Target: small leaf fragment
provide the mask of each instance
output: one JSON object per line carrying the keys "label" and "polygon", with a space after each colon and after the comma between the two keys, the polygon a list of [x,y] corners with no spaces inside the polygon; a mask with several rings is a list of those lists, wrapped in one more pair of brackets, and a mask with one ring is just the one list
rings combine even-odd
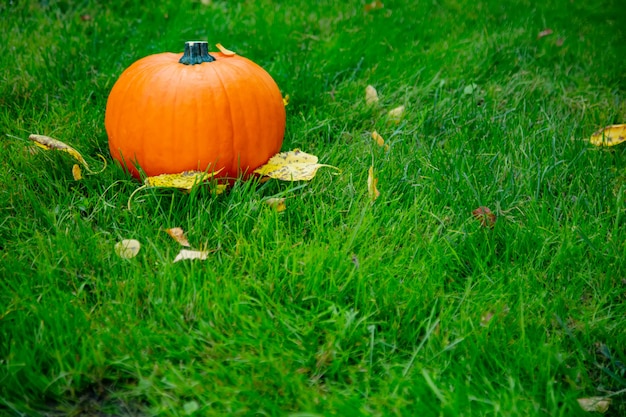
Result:
{"label": "small leaf fragment", "polygon": [[135,257],[138,253],[141,247],[140,242],[134,239],[125,239],[115,244],[115,251],[117,255],[121,258],[128,259]]}
{"label": "small leaf fragment", "polygon": [[367,105],[372,105],[378,103],[379,99],[378,97],[377,90],[372,85],[368,85],[366,88],[365,93],[365,100]]}
{"label": "small leaf fragment", "polygon": [[494,227],[497,219],[496,215],[487,207],[481,206],[472,211],[474,218],[478,220],[483,227],[492,228]]}
{"label": "small leaf fragment", "polygon": [[380,193],[377,188],[378,178],[375,178],[374,173],[374,169],[373,165],[369,167],[368,173],[368,177],[367,181],[368,193],[371,200],[373,203],[380,195]]}
{"label": "small leaf fragment", "polygon": [[264,202],[278,212],[286,211],[286,207],[285,198],[269,198],[264,201]]}
{"label": "small leaf fragment", "polygon": [[596,132],[592,135],[590,139],[590,143],[596,146],[608,146],[606,147],[614,146],[626,141],[626,124],[617,124],[608,126]]}
{"label": "small leaf fragment", "polygon": [[587,398],[581,398],[577,399],[580,406],[583,410],[588,412],[603,413],[607,412],[609,407],[611,403],[611,398],[603,397],[591,397]]}
{"label": "small leaf fragment", "polygon": [[72,172],[74,180],[78,181],[83,179],[82,172],[80,167],[78,164],[74,164],[72,168]]}
{"label": "small leaf fragment", "polygon": [[404,114],[405,108],[404,104],[389,111],[388,114],[389,120],[396,123],[400,122]]}
{"label": "small leaf fragment", "polygon": [[174,228],[165,229],[166,233],[169,235],[177,242],[182,246],[190,247],[191,246],[182,228],[178,227],[174,227]]}
{"label": "small leaf fragment", "polygon": [[478,86],[477,84],[473,83],[465,86],[463,92],[464,95],[470,95],[477,91],[479,87]]}
{"label": "small leaf fragment", "polygon": [[236,53],[226,48],[219,43],[217,43],[216,46],[223,55],[228,56],[232,56],[236,55]]}
{"label": "small leaf fragment", "polygon": [[178,262],[184,260],[206,260],[208,256],[209,252],[207,251],[192,250],[186,249],[181,249],[177,256],[175,258],[173,262]]}
{"label": "small leaf fragment", "polygon": [[538,39],[551,35],[553,32],[553,30],[549,28],[546,28],[538,33],[537,38]]}
{"label": "small leaf fragment", "polygon": [[377,131],[373,131],[371,135],[373,140],[377,143],[378,146],[382,147],[386,150],[389,150],[389,145],[385,143],[385,141],[382,137]]}
{"label": "small leaf fragment", "polygon": [[324,164],[318,164],[318,157],[314,155],[308,154],[298,149],[292,151],[279,153],[275,155],[264,165],[256,169],[254,173],[264,176],[285,181],[308,181],[315,177],[318,169],[322,167],[338,168]]}
{"label": "small leaf fragment", "polygon": [[376,0],[369,3],[364,6],[364,10],[366,13],[371,11],[384,8],[384,4],[379,0]]}
{"label": "small leaf fragment", "polygon": [[75,149],[61,141],[44,135],[31,134],[28,139],[32,140],[39,148],[46,150],[58,150],[69,154],[85,167],[86,170],[91,171],[86,161],[80,153]]}
{"label": "small leaf fragment", "polygon": [[283,98],[283,103],[285,107],[289,104],[290,99],[290,95],[288,94],[286,94]]}

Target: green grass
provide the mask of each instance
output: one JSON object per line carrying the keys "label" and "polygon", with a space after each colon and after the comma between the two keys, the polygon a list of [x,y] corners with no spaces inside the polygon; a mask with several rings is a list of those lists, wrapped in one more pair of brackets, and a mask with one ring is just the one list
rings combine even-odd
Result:
{"label": "green grass", "polygon": [[[596,149],[584,139],[606,124],[626,122],[625,10],[620,1],[384,1],[385,8],[364,13],[364,2],[306,1],[278,2],[151,2],[8,1],[0,5],[0,158],[0,415],[224,415],[583,416],[577,398],[613,395],[608,415],[626,414],[626,212],[626,148]],[[109,155],[103,116],[108,93],[122,70],[141,57],[163,51],[181,51],[185,40],[219,42],[265,67],[290,99],[284,150],[298,147],[341,169],[341,175],[323,169],[307,184],[239,182],[220,197],[200,188],[189,194],[173,191],[145,191],[134,199],[132,212],[125,205],[138,184],[112,163],[102,174],[74,182],[68,155],[32,151],[26,139],[30,133],[46,134],[70,143],[97,165],[98,154]],[[182,226],[194,246],[216,249],[205,262],[171,263],[179,248],[161,229]],[[114,244],[124,238],[136,238],[144,245],[136,259],[117,258]],[[486,205],[499,216],[494,229],[482,228],[471,212]],[[372,204],[367,193],[367,170],[375,165],[381,196]],[[279,214],[261,201],[281,193],[287,196],[288,210]],[[379,107],[364,106],[364,89],[369,83],[379,89]],[[405,104],[405,118],[397,124],[387,122],[386,111]],[[375,129],[391,144],[388,152],[376,146],[369,135]],[[554,33],[537,38],[546,27]]]}

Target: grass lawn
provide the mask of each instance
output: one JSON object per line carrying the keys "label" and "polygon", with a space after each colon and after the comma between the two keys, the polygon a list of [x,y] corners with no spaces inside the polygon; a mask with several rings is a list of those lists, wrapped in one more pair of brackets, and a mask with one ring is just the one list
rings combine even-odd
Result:
{"label": "grass lawn", "polygon": [[[584,416],[579,399],[610,397],[607,416],[626,416],[626,145],[600,149],[588,143],[591,133],[609,124],[626,123],[626,9],[621,1],[384,0],[384,7],[365,7],[365,1],[99,1],[13,0],[0,5],[0,416],[284,415],[289,416]],[[35,151],[27,139],[31,132],[51,136],[77,147],[93,166],[101,165],[98,153],[110,160],[104,118],[107,95],[122,71],[139,58],[163,51],[181,52],[186,40],[218,42],[263,66],[290,99],[283,150],[299,148],[342,170],[322,168],[310,183],[239,181],[220,196],[201,186],[188,193],[172,190],[146,190],[134,197],[130,212],[126,201],[140,184],[111,162],[103,172],[75,182],[71,172],[74,161],[62,152]],[[180,248],[162,229],[182,226],[193,246],[212,250],[207,260],[172,263]],[[137,239],[143,246],[136,258],[120,259],[113,248],[121,239]],[[493,227],[485,227],[471,212],[484,205],[498,217]],[[378,179],[379,198],[373,202],[366,187],[370,165]],[[287,210],[278,212],[262,202],[273,196],[286,196]],[[364,103],[368,84],[378,89],[378,105]],[[387,112],[401,105],[406,109],[397,123]],[[389,146],[380,148],[370,135],[376,130]]]}

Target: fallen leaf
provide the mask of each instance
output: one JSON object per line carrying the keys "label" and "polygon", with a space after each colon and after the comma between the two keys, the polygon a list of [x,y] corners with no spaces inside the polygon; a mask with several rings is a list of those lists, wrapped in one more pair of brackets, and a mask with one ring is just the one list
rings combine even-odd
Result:
{"label": "fallen leaf", "polygon": [[481,206],[476,209],[472,211],[473,217],[480,221],[482,227],[494,228],[497,219],[496,215],[487,207]]}
{"label": "fallen leaf", "polygon": [[285,198],[269,198],[264,201],[264,202],[278,212],[286,211],[286,207]]}
{"label": "fallen leaf", "polygon": [[228,56],[232,56],[236,55],[236,53],[226,48],[219,43],[217,43],[216,46],[223,55]]}
{"label": "fallen leaf", "polygon": [[[138,192],[147,188],[174,188],[189,191],[195,186],[213,177],[223,169],[209,173],[202,171],[185,171],[181,173],[173,174],[163,174],[156,176],[148,177],[144,180],[144,184],[133,191],[128,199],[127,205],[129,212],[131,209],[131,202],[133,198]],[[215,191],[216,194],[221,194],[227,185],[222,184],[223,188],[222,189],[218,183],[217,189]]]}
{"label": "fallen leaf", "polygon": [[389,145],[385,143],[385,141],[382,137],[377,131],[373,131],[371,135],[373,140],[377,143],[378,146],[382,147],[386,150],[389,150]]}
{"label": "fallen leaf", "polygon": [[577,400],[579,404],[583,410],[588,412],[603,413],[607,412],[609,407],[611,403],[611,399],[603,397],[591,397],[587,398],[580,398]]}
{"label": "fallen leaf", "polygon": [[494,313],[490,311],[486,311],[481,317],[480,325],[483,327],[487,327],[487,326],[494,316]]}
{"label": "fallen leaf", "polygon": [[190,401],[183,404],[183,409],[186,415],[191,415],[195,413],[200,407],[197,401]]}
{"label": "fallen leaf", "polygon": [[289,94],[288,94],[283,97],[283,103],[285,107],[289,104],[290,96]]}
{"label": "fallen leaf", "polygon": [[207,251],[192,250],[186,249],[181,249],[180,251],[173,261],[174,263],[183,260],[206,260],[208,256],[209,252]]}
{"label": "fallen leaf", "polygon": [[115,244],[115,251],[118,256],[125,259],[129,259],[135,257],[138,253],[141,247],[140,242],[134,239],[125,239]]}
{"label": "fallen leaf", "polygon": [[379,99],[378,97],[377,90],[372,85],[368,85],[366,88],[365,93],[365,100],[367,105],[372,105],[378,103]]}
{"label": "fallen leaf", "polygon": [[271,158],[266,164],[256,169],[254,173],[264,176],[285,181],[308,181],[315,177],[317,170],[322,167],[338,168],[324,164],[318,164],[318,157],[314,155],[308,154],[298,149],[292,151],[279,153]]}
{"label": "fallen leaf", "polygon": [[368,177],[367,181],[368,193],[371,200],[373,203],[380,195],[380,193],[377,188],[377,184],[378,180],[374,175],[374,169],[373,165],[369,167],[368,173]]}
{"label": "fallen leaf", "polygon": [[384,4],[380,1],[379,0],[375,0],[370,3],[366,4],[364,7],[365,12],[370,12],[370,11],[384,8]]}
{"label": "fallen leaf", "polygon": [[401,120],[404,114],[405,108],[404,104],[389,111],[388,114],[389,120],[394,122],[397,123]]}
{"label": "fallen leaf", "polygon": [[545,29],[539,32],[538,36],[537,34],[537,39],[538,39],[551,35],[553,32],[553,30],[548,28]]}
{"label": "fallen leaf", "polygon": [[614,146],[623,142],[626,141],[626,124],[617,124],[608,126],[596,132],[592,135],[590,139],[590,143],[597,146]]}
{"label": "fallen leaf", "polygon": [[82,180],[83,178],[81,169],[79,165],[78,164],[74,164],[72,168],[72,170],[73,178],[77,181]]}
{"label": "fallen leaf", "polygon": [[56,150],[68,153],[73,157],[80,163],[89,171],[91,171],[87,163],[81,154],[77,150],[61,141],[44,135],[31,134],[28,139],[32,140],[39,148],[46,150]]}
{"label": "fallen leaf", "polygon": [[184,232],[182,228],[178,227],[174,227],[174,228],[165,229],[166,233],[169,235],[177,242],[182,246],[186,246],[187,247],[191,246],[187,239]]}
{"label": "fallen leaf", "polygon": [[202,171],[183,171],[185,172],[174,174],[164,174],[152,177],[148,177],[144,180],[144,184],[149,187],[174,188],[185,190],[191,190],[194,186],[203,182],[209,179],[220,171],[209,173]]}

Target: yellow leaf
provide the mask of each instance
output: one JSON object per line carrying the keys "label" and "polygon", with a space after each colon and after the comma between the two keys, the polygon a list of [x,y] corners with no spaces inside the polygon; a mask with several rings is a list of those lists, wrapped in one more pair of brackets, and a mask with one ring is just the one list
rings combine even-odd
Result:
{"label": "yellow leaf", "polygon": [[220,43],[217,43],[216,46],[219,50],[220,52],[226,56],[232,56],[236,55],[236,53],[223,47]]}
{"label": "yellow leaf", "polygon": [[379,100],[378,96],[377,91],[372,85],[368,85],[366,88],[365,93],[365,100],[367,105],[377,104]]}
{"label": "yellow leaf", "polygon": [[285,198],[269,198],[264,202],[267,204],[278,212],[286,211],[286,207]]}
{"label": "yellow leaf", "polygon": [[76,181],[82,180],[83,178],[80,166],[78,164],[74,164],[72,168],[72,172],[73,176]]}
{"label": "yellow leaf", "polygon": [[190,190],[196,185],[209,179],[221,171],[221,169],[217,171],[209,173],[201,171],[185,171],[181,173],[173,174],[164,174],[146,178],[144,184],[149,187],[174,188],[186,190]]}
{"label": "yellow leaf", "polygon": [[29,137],[30,140],[34,141],[35,145],[45,150],[57,150],[68,153],[84,166],[88,171],[91,171],[87,163],[80,153],[75,149],[61,141],[47,136],[41,135],[31,134]]}
{"label": "yellow leaf", "polygon": [[177,256],[175,258],[173,262],[177,262],[183,260],[206,260],[208,256],[209,252],[207,251],[190,250],[186,249],[181,249]]}
{"label": "yellow leaf", "polygon": [[115,244],[115,251],[118,256],[125,259],[129,259],[135,257],[138,253],[141,246],[140,242],[134,239],[125,239]]}
{"label": "yellow leaf", "polygon": [[283,97],[283,103],[285,107],[289,104],[290,96],[289,94],[288,94]]}
{"label": "yellow leaf", "polygon": [[165,229],[166,233],[167,233],[177,242],[182,246],[184,246],[189,247],[190,245],[186,237],[182,228],[178,227],[174,227],[174,228]]}
{"label": "yellow leaf", "polygon": [[603,397],[590,397],[588,398],[580,398],[577,400],[579,404],[583,410],[588,412],[605,413],[608,409],[611,403],[611,399]]}
{"label": "yellow leaf", "polygon": [[374,141],[376,142],[378,146],[383,147],[384,147],[385,150],[389,150],[389,145],[384,143],[386,142],[385,141],[380,134],[377,133],[379,132],[373,131],[371,135]]}
{"label": "yellow leaf", "polygon": [[613,146],[621,143],[626,141],[626,124],[619,124],[615,125],[612,125],[605,128],[596,132],[592,135],[590,139],[590,143],[597,146]]}
{"label": "yellow leaf", "polygon": [[402,118],[404,114],[405,108],[405,106],[401,105],[389,111],[388,114],[389,120],[394,121],[392,122],[398,123]]}
{"label": "yellow leaf", "polygon": [[368,173],[368,178],[367,183],[368,189],[368,193],[371,200],[373,203],[380,195],[380,193],[377,188],[377,184],[378,180],[374,175],[374,167],[370,166]]}
{"label": "yellow leaf", "polygon": [[325,167],[338,168],[328,165],[322,164],[318,164],[318,157],[301,151],[297,148],[292,151],[279,153],[271,158],[267,163],[254,171],[257,174],[285,181],[308,181],[315,177],[317,170],[321,167]]}

